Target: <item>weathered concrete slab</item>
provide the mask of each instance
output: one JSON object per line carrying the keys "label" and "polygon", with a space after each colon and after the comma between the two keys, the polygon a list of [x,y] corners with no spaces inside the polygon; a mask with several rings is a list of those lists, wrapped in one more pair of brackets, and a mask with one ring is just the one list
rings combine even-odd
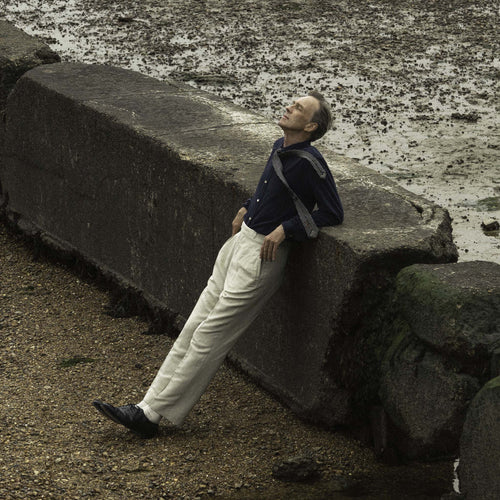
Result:
{"label": "weathered concrete slab", "polygon": [[28,70],[42,64],[54,63],[60,61],[60,57],[45,44],[36,38],[30,36],[18,29],[9,22],[0,20],[0,111],[4,109],[7,96],[12,89],[19,78]]}
{"label": "weathered concrete slab", "polygon": [[[0,20],[0,151],[2,151],[4,146],[4,137],[3,130],[4,112],[7,96],[14,87],[18,79],[27,71],[39,65],[60,62],[60,57],[45,44],[36,38],[30,36],[7,21]],[[2,161],[1,154],[0,155],[0,162]]]}
{"label": "weathered concrete slab", "polygon": [[[139,74],[110,67],[75,64],[57,64],[33,69],[20,80],[7,105],[7,155],[0,175],[10,215],[23,227],[39,232],[63,247],[77,249],[83,256],[125,283],[142,290],[149,300],[187,317],[208,277],[218,249],[229,234],[231,221],[244,198],[250,196],[262,171],[273,141],[281,135],[280,130],[259,116],[206,93],[172,82],[162,83]],[[291,257],[283,287],[248,334],[241,340],[232,355],[248,372],[299,411],[329,424],[350,423],[354,406],[374,397],[372,388],[365,390],[368,382],[373,383],[377,356],[372,349],[385,297],[399,269],[416,262],[444,262],[456,260],[456,250],[452,242],[449,217],[444,210],[404,190],[388,180],[346,158],[326,152],[347,213],[344,225],[322,231],[317,241],[297,246]]]}

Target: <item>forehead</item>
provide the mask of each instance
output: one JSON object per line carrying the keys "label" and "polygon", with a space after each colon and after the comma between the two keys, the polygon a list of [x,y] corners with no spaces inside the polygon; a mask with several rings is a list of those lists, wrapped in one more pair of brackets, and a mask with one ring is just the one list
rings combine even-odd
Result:
{"label": "forehead", "polygon": [[294,103],[299,104],[303,107],[305,111],[308,111],[313,113],[318,110],[320,106],[319,102],[315,97],[309,96],[305,96],[294,100]]}

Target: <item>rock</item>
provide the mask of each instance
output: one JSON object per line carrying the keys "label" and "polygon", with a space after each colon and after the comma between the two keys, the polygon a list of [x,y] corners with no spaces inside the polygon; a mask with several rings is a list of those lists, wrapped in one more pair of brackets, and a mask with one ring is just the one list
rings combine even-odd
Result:
{"label": "rock", "polygon": [[46,45],[39,40],[30,36],[18,29],[12,24],[8,22],[0,20],[0,111],[4,109],[6,98],[19,78],[28,70],[42,64],[48,64],[60,61],[60,57]]}
{"label": "rock", "polygon": [[463,113],[455,112],[451,114],[451,118],[456,120],[460,120],[469,122],[474,123],[478,121],[480,117],[479,113],[474,112],[468,113]]}
{"label": "rock", "polygon": [[468,405],[481,386],[474,377],[459,372],[456,367],[441,355],[431,351],[413,335],[401,334],[394,342],[389,350],[382,368],[380,395],[384,408],[395,428],[391,437],[391,443],[405,456],[411,458],[428,458],[454,454],[457,450],[461,431]]}
{"label": "rock", "polygon": [[480,260],[447,265],[413,265],[400,272],[397,278],[396,293],[394,303],[394,315],[400,323],[395,329],[405,329],[436,351],[459,362],[464,372],[481,379],[483,383],[489,378],[490,362],[494,349],[500,346],[500,265]]}
{"label": "rock", "polygon": [[318,464],[312,457],[306,456],[293,456],[278,463],[273,466],[272,474],[275,478],[283,481],[298,482],[311,481],[319,478],[321,474]]}
{"label": "rock", "polygon": [[472,402],[467,413],[460,444],[460,463],[458,469],[458,474],[460,482],[460,490],[468,500],[495,500],[499,498],[500,492],[500,377],[496,377],[490,381],[481,389]]}
{"label": "rock", "polygon": [[484,232],[494,231],[498,231],[500,228],[500,224],[497,220],[491,219],[489,219],[482,222],[481,227],[482,228]]}
{"label": "rock", "polygon": [[492,262],[477,262],[440,265],[419,264],[407,267],[398,274],[390,322],[385,328],[394,339],[383,363],[379,393],[385,410],[390,418],[387,425],[394,424],[394,431],[385,436],[387,428],[381,419],[371,419],[376,454],[382,458],[386,452],[392,460],[392,443],[405,455],[411,458],[428,457],[452,453],[457,449],[461,430],[468,404],[484,382],[499,371],[498,350],[500,346],[500,266]]}

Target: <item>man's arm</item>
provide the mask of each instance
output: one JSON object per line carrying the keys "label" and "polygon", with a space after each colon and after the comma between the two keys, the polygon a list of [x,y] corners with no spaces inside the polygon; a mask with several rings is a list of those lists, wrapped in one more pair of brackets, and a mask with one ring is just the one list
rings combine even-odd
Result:
{"label": "man's arm", "polygon": [[261,248],[260,255],[261,260],[266,261],[275,261],[277,251],[279,246],[285,239],[285,232],[283,226],[284,225],[280,225],[264,238],[263,244]]}
{"label": "man's arm", "polygon": [[240,231],[243,221],[244,217],[247,212],[247,208],[246,207],[242,207],[237,213],[235,217],[232,222],[232,235],[234,235]]}

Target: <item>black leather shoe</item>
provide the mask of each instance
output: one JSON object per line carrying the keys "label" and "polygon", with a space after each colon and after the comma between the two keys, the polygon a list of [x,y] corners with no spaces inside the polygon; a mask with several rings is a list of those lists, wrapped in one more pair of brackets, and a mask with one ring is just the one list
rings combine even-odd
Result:
{"label": "black leather shoe", "polygon": [[142,409],[137,406],[132,404],[118,407],[115,407],[110,404],[96,400],[93,403],[94,407],[102,414],[113,421],[126,427],[136,434],[143,438],[152,438],[158,433],[158,424],[151,422],[145,415]]}

